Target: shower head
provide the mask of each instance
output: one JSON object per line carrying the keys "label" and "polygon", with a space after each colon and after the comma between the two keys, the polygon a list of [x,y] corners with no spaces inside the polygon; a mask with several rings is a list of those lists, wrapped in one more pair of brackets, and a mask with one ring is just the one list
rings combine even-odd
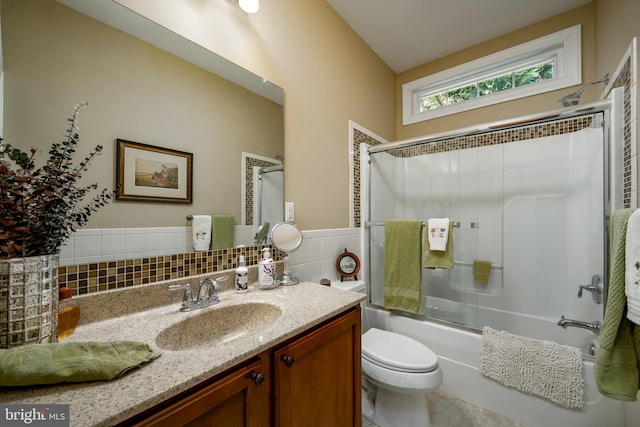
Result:
{"label": "shower head", "polygon": [[594,84],[601,83],[608,84],[609,80],[609,74],[607,73],[603,78],[589,82],[579,89],[578,91],[568,94],[558,101],[562,106],[567,107],[573,106],[578,104],[581,96],[585,89],[590,86]]}

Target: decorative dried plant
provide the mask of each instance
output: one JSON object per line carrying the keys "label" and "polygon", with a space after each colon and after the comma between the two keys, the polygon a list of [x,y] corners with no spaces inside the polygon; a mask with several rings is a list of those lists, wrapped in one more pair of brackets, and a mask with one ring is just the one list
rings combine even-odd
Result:
{"label": "decorative dried plant", "polygon": [[[53,143],[49,152],[49,158],[45,165],[36,169],[34,159],[38,150],[32,147],[29,154],[6,144],[4,153],[0,152],[0,259],[55,254],[74,231],[87,223],[91,214],[108,203],[112,196],[108,190],[104,189],[86,204],[80,205],[84,197],[91,191],[97,189],[97,184],[81,187],[77,186],[77,181],[88,167],[92,159],[102,151],[103,147],[99,144],[75,168],[71,162],[80,138],[77,132],[79,109],[88,104],[84,102],[74,107],[66,139],[60,143]],[[3,157],[5,153],[11,161]]]}

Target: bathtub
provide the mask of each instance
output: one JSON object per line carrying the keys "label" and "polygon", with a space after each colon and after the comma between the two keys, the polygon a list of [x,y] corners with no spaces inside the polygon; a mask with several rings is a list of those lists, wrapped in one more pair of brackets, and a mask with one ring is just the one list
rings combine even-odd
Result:
{"label": "bathtub", "polygon": [[[541,339],[549,339],[581,348],[585,354],[583,374],[585,381],[584,410],[570,410],[538,397],[529,395],[487,379],[478,373],[478,356],[481,334],[438,323],[392,314],[384,310],[365,306],[363,331],[371,327],[375,327],[399,333],[414,338],[431,348],[438,356],[444,379],[439,390],[498,413],[529,426],[598,427],[605,425],[612,427],[624,427],[624,411],[622,402],[604,397],[598,392],[593,375],[593,358],[587,354],[591,345],[597,343],[593,334],[586,330],[571,328],[565,330],[556,325],[557,320],[548,319],[528,318],[512,313],[480,309],[479,319],[491,319],[490,325],[495,329],[504,329],[516,334]],[[534,329],[528,332],[513,330],[511,326],[526,327]],[[502,320],[511,328],[501,328],[494,323]]]}

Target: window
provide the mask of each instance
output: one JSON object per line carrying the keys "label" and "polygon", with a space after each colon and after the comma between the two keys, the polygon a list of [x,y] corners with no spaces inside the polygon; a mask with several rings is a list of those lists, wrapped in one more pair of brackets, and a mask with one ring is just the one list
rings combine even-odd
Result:
{"label": "window", "polygon": [[414,81],[403,85],[403,124],[405,125],[485,106],[572,86],[581,83],[580,25],[572,27],[459,66]]}

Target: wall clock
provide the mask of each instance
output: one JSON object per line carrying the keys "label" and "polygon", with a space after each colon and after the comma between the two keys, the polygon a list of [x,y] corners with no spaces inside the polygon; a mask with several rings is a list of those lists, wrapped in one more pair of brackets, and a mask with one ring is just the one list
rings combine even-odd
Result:
{"label": "wall clock", "polygon": [[341,281],[344,281],[345,278],[353,278],[357,281],[357,275],[360,269],[360,262],[357,256],[350,252],[349,253],[345,247],[345,251],[339,255],[336,261],[336,267],[341,277]]}

